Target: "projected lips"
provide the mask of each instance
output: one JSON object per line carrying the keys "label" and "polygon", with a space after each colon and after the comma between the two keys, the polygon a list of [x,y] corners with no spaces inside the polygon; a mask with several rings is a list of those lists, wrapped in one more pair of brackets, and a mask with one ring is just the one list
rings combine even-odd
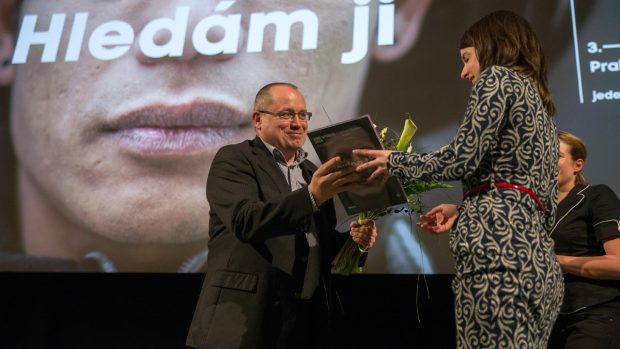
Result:
{"label": "projected lips", "polygon": [[205,102],[196,102],[189,104],[169,106],[165,105],[155,105],[149,106],[123,114],[119,118],[104,126],[102,131],[118,141],[121,146],[132,152],[145,153],[193,153],[207,151],[235,141],[239,141],[245,138],[242,131],[249,126],[249,116],[243,114],[239,111],[221,104]]}

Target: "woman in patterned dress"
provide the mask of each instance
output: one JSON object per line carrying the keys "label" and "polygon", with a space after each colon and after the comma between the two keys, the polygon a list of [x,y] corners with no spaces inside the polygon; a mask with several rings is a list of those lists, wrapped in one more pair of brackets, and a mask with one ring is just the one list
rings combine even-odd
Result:
{"label": "woman in patterned dress", "polygon": [[357,150],[353,152],[373,159],[359,166],[358,171],[374,170],[369,180],[389,174],[406,179],[417,178],[440,181],[461,180],[465,189],[463,205],[441,205],[422,216],[421,227],[436,233],[450,232],[450,247],[456,262],[454,283],[457,348],[545,348],[563,298],[563,278],[549,233],[553,225],[557,206],[557,178],[558,140],[553,120],[554,106],[547,87],[547,68],[542,47],[530,26],[523,18],[509,11],[497,11],[486,16],[471,26],[461,38],[460,51],[464,66],[460,76],[473,84],[464,118],[453,141],[437,151],[424,155],[385,151]]}

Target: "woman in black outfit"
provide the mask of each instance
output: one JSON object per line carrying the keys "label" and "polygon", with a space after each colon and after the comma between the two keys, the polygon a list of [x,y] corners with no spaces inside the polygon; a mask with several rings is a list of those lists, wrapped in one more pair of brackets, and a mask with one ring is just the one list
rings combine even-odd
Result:
{"label": "woman in black outfit", "polygon": [[560,140],[560,149],[558,165],[558,209],[556,222],[552,232],[557,256],[565,275],[565,296],[560,315],[555,325],[549,344],[549,348],[620,348],[620,202],[614,192],[606,185],[587,185],[581,172],[586,158],[586,146],[580,139],[568,132],[560,131],[558,135]]}

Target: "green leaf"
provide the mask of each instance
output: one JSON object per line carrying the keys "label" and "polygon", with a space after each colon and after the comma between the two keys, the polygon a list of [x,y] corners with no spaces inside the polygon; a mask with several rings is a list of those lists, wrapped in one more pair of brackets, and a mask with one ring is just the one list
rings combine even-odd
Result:
{"label": "green leaf", "polygon": [[387,131],[388,133],[388,129],[389,128],[385,127],[379,132],[379,137],[381,142],[384,143],[386,139]]}
{"label": "green leaf", "polygon": [[396,151],[404,151],[411,140],[417,131],[417,127],[413,121],[410,116],[405,121],[404,127],[399,140],[396,146]]}

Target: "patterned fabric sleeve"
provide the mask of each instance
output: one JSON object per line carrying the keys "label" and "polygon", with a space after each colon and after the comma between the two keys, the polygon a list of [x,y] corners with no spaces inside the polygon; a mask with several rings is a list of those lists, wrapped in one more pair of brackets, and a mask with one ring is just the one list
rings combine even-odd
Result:
{"label": "patterned fabric sleeve", "polygon": [[520,85],[514,83],[512,76],[507,68],[497,66],[493,66],[488,68],[481,74],[470,95],[467,109],[463,120],[454,139],[449,145],[429,154],[408,154],[401,152],[393,152],[390,156],[388,162],[388,169],[390,173],[404,179],[420,179],[437,181],[458,180],[471,176],[478,167],[481,161],[494,141],[502,125],[503,116],[513,103],[516,94],[515,88]]}
{"label": "patterned fabric sleeve", "polygon": [[615,237],[620,237],[620,201],[613,191],[608,186],[602,185],[597,185],[592,201],[590,208],[590,215],[592,218],[592,223],[597,240],[601,241]]}

